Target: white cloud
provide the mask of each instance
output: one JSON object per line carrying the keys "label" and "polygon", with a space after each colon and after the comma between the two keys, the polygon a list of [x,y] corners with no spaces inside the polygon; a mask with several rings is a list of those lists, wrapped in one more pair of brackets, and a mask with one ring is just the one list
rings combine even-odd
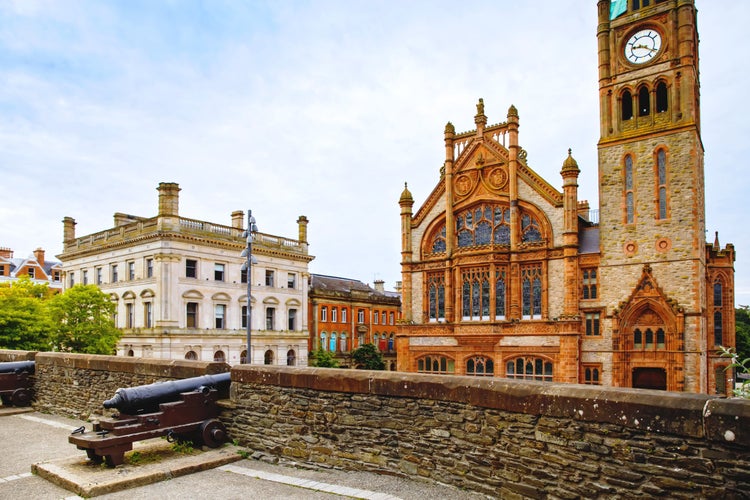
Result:
{"label": "white cloud", "polygon": [[[0,244],[25,254],[42,245],[52,254],[61,251],[63,215],[76,218],[78,235],[110,228],[114,211],[150,216],[157,212],[157,183],[170,180],[181,184],[181,211],[185,216],[228,224],[232,210],[252,208],[263,231],[295,238],[297,216],[308,215],[313,271],[371,281],[378,275],[391,288],[400,277],[398,198],[406,180],[418,207],[435,186],[443,159],[443,127],[451,120],[459,131],[474,128],[475,101],[483,96],[490,123],[504,121],[511,103],[520,110],[521,140],[533,168],[559,189],[559,170],[570,146],[582,169],[580,196],[597,204],[598,86],[595,2],[462,2],[399,2],[382,0],[373,2],[130,2],[19,2],[0,6],[5,28],[0,34],[0,169],[11,183],[0,204]],[[722,51],[730,45],[735,53],[747,52],[749,43],[738,20],[747,17],[750,4],[699,1],[701,41],[702,115],[706,155],[708,239],[719,229],[722,243],[734,242],[741,254],[737,264],[738,302],[750,303],[741,291],[750,288],[750,272],[741,257],[750,242],[742,228],[744,192],[748,186],[742,163],[748,152],[740,116],[747,70]]]}

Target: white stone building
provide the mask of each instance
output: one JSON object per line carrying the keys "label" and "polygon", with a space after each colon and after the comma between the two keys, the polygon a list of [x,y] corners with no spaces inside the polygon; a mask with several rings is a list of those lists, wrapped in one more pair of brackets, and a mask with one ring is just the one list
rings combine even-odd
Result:
{"label": "white stone building", "polygon": [[[247,245],[242,233],[246,229],[243,210],[231,213],[231,226],[180,217],[179,212],[179,186],[175,183],[160,183],[159,188],[159,210],[157,216],[148,218],[116,213],[113,228],[81,237],[75,235],[75,220],[69,217],[64,218],[64,250],[58,257],[62,263],[64,285],[66,289],[78,283],[97,285],[117,303],[116,324],[124,333],[116,351],[118,355],[178,359],[219,360],[237,364],[245,361],[247,340],[247,275],[241,268],[246,259],[240,255]],[[252,265],[251,294],[251,339],[253,364],[306,365],[308,353],[308,264],[314,257],[308,254],[306,216],[298,219],[299,239],[292,239],[256,232],[251,251],[257,262]]]}

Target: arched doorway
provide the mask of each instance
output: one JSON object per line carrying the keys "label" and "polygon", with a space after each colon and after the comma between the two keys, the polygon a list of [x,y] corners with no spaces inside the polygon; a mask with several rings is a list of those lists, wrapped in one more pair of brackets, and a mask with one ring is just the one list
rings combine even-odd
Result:
{"label": "arched doorway", "polygon": [[287,365],[290,366],[295,366],[296,364],[296,354],[294,350],[290,349],[287,353]]}
{"label": "arched doorway", "polygon": [[264,355],[264,364],[267,365],[272,365],[274,361],[274,356],[273,351],[269,350],[267,350]]}
{"label": "arched doorway", "polygon": [[667,377],[666,370],[662,368],[657,368],[645,367],[643,368],[635,368],[632,375],[633,385],[634,388],[661,390],[667,390]]}
{"label": "arched doorway", "polygon": [[185,359],[188,360],[198,360],[196,352],[191,350],[192,351],[188,351],[185,355]]}
{"label": "arched doorway", "polygon": [[225,353],[221,350],[219,350],[214,353],[214,361],[217,362],[225,362],[226,358]]}
{"label": "arched doorway", "polygon": [[242,350],[240,356],[240,363],[242,364],[246,364],[247,362],[247,350]]}

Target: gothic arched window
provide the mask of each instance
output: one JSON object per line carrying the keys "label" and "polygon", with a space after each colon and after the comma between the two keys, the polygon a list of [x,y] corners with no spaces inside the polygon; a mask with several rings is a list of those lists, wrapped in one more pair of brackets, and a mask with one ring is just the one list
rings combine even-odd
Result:
{"label": "gothic arched window", "polygon": [[625,90],[622,95],[621,100],[621,120],[629,120],[633,118],[633,102],[631,93],[627,90]]}
{"label": "gothic arched window", "polygon": [[650,98],[649,91],[647,87],[644,86],[639,89],[638,94],[638,104],[639,116],[648,116],[650,113]]}
{"label": "gothic arched window", "polygon": [[668,100],[667,85],[663,82],[659,82],[656,87],[656,109],[657,113],[667,112],[668,108]]}

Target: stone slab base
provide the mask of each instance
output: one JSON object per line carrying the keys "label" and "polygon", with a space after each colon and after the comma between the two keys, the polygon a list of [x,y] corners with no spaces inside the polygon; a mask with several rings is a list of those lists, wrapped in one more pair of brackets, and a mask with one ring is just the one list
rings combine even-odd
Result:
{"label": "stone slab base", "polygon": [[[32,472],[45,479],[82,497],[92,497],[126,489],[145,485],[213,468],[243,459],[239,452],[241,448],[228,444],[216,449],[195,450],[191,455],[173,451],[171,444],[161,438],[135,443],[133,451],[126,454],[126,464],[112,468],[90,462],[82,450],[79,455],[32,465]],[[137,459],[127,459],[137,452]]]}
{"label": "stone slab base", "polygon": [[26,407],[4,406],[0,406],[0,417],[13,415],[25,413],[30,413],[36,411],[30,406]]}

